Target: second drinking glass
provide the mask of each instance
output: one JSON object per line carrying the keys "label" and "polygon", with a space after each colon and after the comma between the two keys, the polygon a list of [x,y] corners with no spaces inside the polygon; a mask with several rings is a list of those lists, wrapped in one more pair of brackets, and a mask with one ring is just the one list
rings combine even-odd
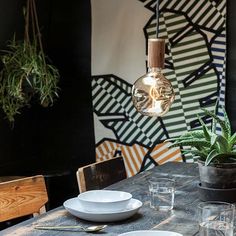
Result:
{"label": "second drinking glass", "polygon": [[158,210],[163,210],[167,211],[168,210],[172,210],[174,206],[175,183],[175,182],[173,179],[167,178],[153,178],[149,180],[149,184],[150,202],[150,207],[155,209]]}
{"label": "second drinking glass", "polygon": [[202,202],[198,205],[199,225],[199,235],[202,236],[213,236],[217,235],[222,236],[220,235],[229,236],[233,236],[233,231],[234,217],[235,207],[234,205],[229,203],[223,202],[211,201],[213,202]]}

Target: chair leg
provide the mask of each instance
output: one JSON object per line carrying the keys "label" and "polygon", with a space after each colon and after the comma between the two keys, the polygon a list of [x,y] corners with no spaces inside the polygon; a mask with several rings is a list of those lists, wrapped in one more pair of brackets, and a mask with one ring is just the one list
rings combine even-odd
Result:
{"label": "chair leg", "polygon": [[45,204],[43,207],[41,207],[37,213],[33,213],[33,215],[34,217],[44,213],[46,212]]}

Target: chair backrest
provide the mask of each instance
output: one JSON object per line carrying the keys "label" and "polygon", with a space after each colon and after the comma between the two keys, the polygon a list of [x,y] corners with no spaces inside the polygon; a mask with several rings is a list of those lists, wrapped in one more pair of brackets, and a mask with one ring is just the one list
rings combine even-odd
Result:
{"label": "chair backrest", "polygon": [[101,189],[126,178],[127,178],[124,162],[122,157],[116,157],[118,158],[114,158],[107,160],[99,162],[93,163],[89,165],[82,167],[79,168],[76,174],[80,193],[90,190]]}
{"label": "chair backrest", "polygon": [[48,201],[47,191],[43,175],[38,175],[36,176],[28,177],[10,181],[0,183],[0,222],[1,222],[32,214],[34,215],[40,214],[46,211],[45,209],[45,205]]}

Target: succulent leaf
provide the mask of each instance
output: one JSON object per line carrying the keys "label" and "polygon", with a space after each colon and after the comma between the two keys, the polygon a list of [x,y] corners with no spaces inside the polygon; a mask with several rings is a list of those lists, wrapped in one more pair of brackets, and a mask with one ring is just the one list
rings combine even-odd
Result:
{"label": "succulent leaf", "polygon": [[231,127],[230,122],[228,116],[224,107],[222,107],[222,108],[224,115],[224,120],[226,127],[228,131],[227,130],[228,135],[228,139],[231,135]]}
{"label": "succulent leaf", "polygon": [[199,138],[200,139],[205,137],[204,134],[205,133],[201,130],[192,130],[194,131],[185,132],[187,133],[183,134],[180,136],[176,138],[168,139],[165,141],[175,141],[179,140],[177,141],[183,140],[195,138]]}
{"label": "succulent leaf", "polygon": [[229,149],[229,145],[228,141],[224,136],[220,135],[218,135],[216,139],[216,141],[218,144],[220,148],[219,152],[222,153],[226,152],[224,153],[226,153],[230,151]]}
{"label": "succulent leaf", "polygon": [[[215,113],[212,112],[205,109],[201,109],[205,112],[204,113],[212,118],[212,130],[208,129],[208,128],[201,118],[198,119],[202,126],[200,130],[191,130],[187,132],[179,137],[168,140],[175,142],[171,146],[175,147],[180,146],[184,154],[190,153],[199,157],[203,160],[205,160],[205,165],[208,165],[213,162],[216,163],[221,163],[232,162],[236,161],[236,151],[235,147],[236,143],[236,132],[231,137],[231,128],[229,119],[227,114],[224,108],[222,108],[224,115],[224,119],[219,118],[216,114],[217,105],[216,103],[215,109]],[[221,128],[222,134],[218,134],[215,127],[218,122]],[[194,147],[191,150],[182,148],[186,146]]]}
{"label": "succulent leaf", "polygon": [[201,123],[204,135],[207,141],[210,141],[211,139],[211,133],[203,121],[199,116],[198,118],[200,123]]}
{"label": "succulent leaf", "polygon": [[211,146],[210,142],[205,141],[207,140],[199,139],[192,139],[190,140],[183,140],[173,143],[174,144],[170,146],[172,147],[181,146],[192,146],[198,149],[205,146],[205,147],[209,147]]}
{"label": "succulent leaf", "polygon": [[[217,123],[215,119],[212,119],[212,132],[215,133],[216,133],[216,123]],[[219,104],[218,99],[217,101],[214,108],[214,114],[217,114],[218,102]]]}
{"label": "succulent leaf", "polygon": [[224,121],[219,118],[216,114],[212,113],[212,112],[205,109],[202,109],[206,114],[213,118],[213,120],[215,120],[220,124],[222,131],[224,137],[228,138],[229,136],[228,130],[227,126]]}
{"label": "succulent leaf", "polygon": [[194,150],[182,150],[183,153],[186,154],[190,153],[197,156],[204,157],[205,158],[207,156],[205,152],[204,154],[204,151]]}
{"label": "succulent leaf", "polygon": [[210,143],[211,141],[211,146],[214,146],[217,140],[217,136],[218,135],[214,134],[211,136],[211,139]]}
{"label": "succulent leaf", "polygon": [[234,145],[235,145],[236,141],[236,133],[235,133],[230,137],[229,144],[232,149]]}
{"label": "succulent leaf", "polygon": [[208,166],[213,160],[217,155],[217,154],[216,150],[213,149],[208,155],[205,162],[205,166]]}

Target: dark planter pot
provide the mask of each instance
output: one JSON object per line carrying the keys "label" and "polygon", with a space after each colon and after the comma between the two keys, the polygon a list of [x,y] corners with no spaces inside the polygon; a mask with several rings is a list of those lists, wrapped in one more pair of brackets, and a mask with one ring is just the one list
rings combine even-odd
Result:
{"label": "dark planter pot", "polygon": [[233,203],[236,202],[236,163],[227,163],[215,164],[211,164],[207,166],[204,165],[204,162],[199,160],[198,162],[200,179],[200,183],[198,186],[199,198],[203,201],[221,201]]}
{"label": "dark planter pot", "polygon": [[234,203],[236,202],[236,188],[224,189],[218,189],[212,188],[202,187],[201,183],[199,183],[198,188],[199,198],[203,201],[221,201],[225,202]]}
{"label": "dark planter pot", "polygon": [[236,163],[229,163],[211,164],[207,166],[204,165],[204,162],[199,160],[198,162],[200,178],[201,185],[202,187],[218,189],[229,189],[236,188]]}

